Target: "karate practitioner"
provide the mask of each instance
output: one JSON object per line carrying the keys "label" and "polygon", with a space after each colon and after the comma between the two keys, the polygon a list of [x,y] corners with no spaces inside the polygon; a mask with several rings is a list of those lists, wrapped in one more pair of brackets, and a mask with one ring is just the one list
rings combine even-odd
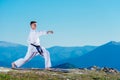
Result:
{"label": "karate practitioner", "polygon": [[31,21],[30,24],[31,29],[28,39],[28,50],[25,57],[23,58],[21,58],[12,63],[12,68],[15,68],[20,67],[31,59],[38,54],[40,54],[43,58],[44,56],[45,62],[45,69],[50,70],[51,64],[50,55],[48,51],[43,47],[41,47],[39,37],[43,35],[49,34],[53,34],[53,31],[39,31],[41,32],[36,31],[37,24],[36,23],[38,22],[34,21]]}

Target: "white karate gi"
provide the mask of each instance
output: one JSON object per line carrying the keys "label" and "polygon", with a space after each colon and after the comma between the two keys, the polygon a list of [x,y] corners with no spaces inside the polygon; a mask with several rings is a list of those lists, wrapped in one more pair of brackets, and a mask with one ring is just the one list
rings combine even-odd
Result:
{"label": "white karate gi", "polygon": [[[28,45],[28,50],[25,57],[23,58],[21,58],[19,59],[14,62],[17,67],[20,67],[21,66],[28,61],[34,57],[34,56],[39,54],[36,48],[35,47],[31,45],[31,43],[36,45],[40,45],[40,42],[39,37],[43,35],[46,35],[48,33],[46,31],[42,31],[38,32],[35,30],[31,30],[28,38],[28,42],[29,46]],[[43,46],[42,48],[43,52],[43,56],[45,60],[45,68],[47,68],[51,67],[51,62],[49,53]],[[34,63],[33,62],[33,64],[34,64]]]}

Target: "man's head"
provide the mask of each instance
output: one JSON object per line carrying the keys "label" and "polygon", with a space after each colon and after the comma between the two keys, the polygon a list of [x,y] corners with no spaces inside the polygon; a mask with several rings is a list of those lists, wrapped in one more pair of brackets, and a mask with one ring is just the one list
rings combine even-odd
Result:
{"label": "man's head", "polygon": [[34,31],[36,29],[37,25],[36,23],[38,22],[35,21],[31,21],[30,24],[31,27]]}

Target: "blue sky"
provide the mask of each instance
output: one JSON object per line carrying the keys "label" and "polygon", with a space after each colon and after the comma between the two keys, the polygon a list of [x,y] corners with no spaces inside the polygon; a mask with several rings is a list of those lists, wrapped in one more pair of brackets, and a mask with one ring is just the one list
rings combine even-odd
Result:
{"label": "blue sky", "polygon": [[120,0],[0,0],[0,40],[3,41],[7,41],[27,45],[27,40],[26,42],[29,32],[30,28],[29,23],[32,20],[36,20],[38,23],[38,30],[53,30],[55,34],[41,37],[41,42],[43,46],[47,47],[56,46],[54,45],[65,46],[74,46],[93,45],[100,45],[107,42],[112,41],[120,41],[120,4],[119,6]]}

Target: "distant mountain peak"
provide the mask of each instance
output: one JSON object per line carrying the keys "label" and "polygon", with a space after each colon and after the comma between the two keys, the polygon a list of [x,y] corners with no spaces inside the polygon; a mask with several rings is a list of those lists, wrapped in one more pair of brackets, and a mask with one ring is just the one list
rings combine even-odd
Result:
{"label": "distant mountain peak", "polygon": [[13,47],[20,46],[21,44],[14,43],[5,41],[0,41],[0,46],[3,47],[8,47],[12,46]]}
{"label": "distant mountain peak", "polygon": [[72,64],[68,63],[64,63],[56,66],[54,66],[54,68],[58,68],[69,69],[76,68],[76,66]]}
{"label": "distant mountain peak", "polygon": [[120,45],[120,42],[112,41],[111,41],[107,44],[116,45]]}

